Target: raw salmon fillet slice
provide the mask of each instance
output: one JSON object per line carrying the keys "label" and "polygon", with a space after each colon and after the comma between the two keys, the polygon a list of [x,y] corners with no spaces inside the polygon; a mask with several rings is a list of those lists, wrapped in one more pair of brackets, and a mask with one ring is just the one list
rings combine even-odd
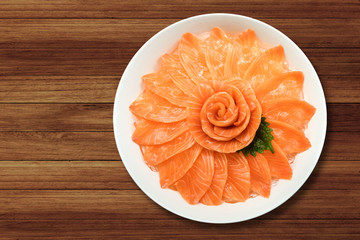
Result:
{"label": "raw salmon fillet slice", "polygon": [[153,73],[145,75],[142,77],[145,87],[145,88],[169,101],[171,103],[177,106],[184,107],[186,106],[187,96],[187,95],[178,88],[172,81],[169,75],[165,72],[160,72],[158,73]]}
{"label": "raw salmon fillet slice", "polygon": [[249,154],[246,158],[248,162],[250,170],[250,182],[251,188],[250,186],[251,191],[252,191],[262,196],[267,198],[270,196],[271,186],[271,178],[270,169],[267,161],[263,155],[258,153],[257,153],[255,157]]}
{"label": "raw salmon fillet slice", "polygon": [[141,146],[142,154],[143,154],[144,160],[148,165],[153,166],[157,165],[179,153],[183,152],[191,147],[195,144],[195,141],[188,130],[186,132],[182,134],[170,141],[160,145],[145,145]]}
{"label": "raw salmon fillet slice", "polygon": [[222,202],[222,197],[227,178],[228,175],[227,170],[227,161],[226,154],[225,154],[214,152],[214,173],[212,181],[210,187],[201,199],[200,202],[206,205],[220,205],[223,201]]}
{"label": "raw salmon fillet slice", "polygon": [[285,154],[275,141],[272,141],[272,145],[274,150],[274,154],[269,150],[265,150],[263,154],[261,155],[267,160],[270,170],[271,177],[275,179],[285,179],[290,180],[292,177],[292,170],[290,165],[288,159]]}
{"label": "raw salmon fillet slice", "polygon": [[303,101],[291,98],[280,98],[268,101],[267,101],[262,104],[263,114],[267,119],[280,121],[285,122],[299,129],[300,130],[304,130],[313,116],[316,110],[313,106],[305,101]]}
{"label": "raw salmon fillet slice", "polygon": [[196,160],[200,154],[203,148],[198,144],[194,144],[192,147],[170,158],[157,166],[159,173],[160,180],[160,184],[162,188],[166,188],[174,184],[178,180],[184,176],[193,165]]}
{"label": "raw salmon fillet slice", "polygon": [[269,127],[273,130],[272,134],[274,137],[274,139],[279,146],[287,156],[291,156],[305,151],[311,147],[311,143],[306,137],[303,131],[299,130],[291,125],[280,121],[272,120],[266,120],[270,123]]}
{"label": "raw salmon fillet slice", "polygon": [[288,97],[298,99],[300,100],[303,99],[303,88],[304,76],[302,72],[298,71],[293,71],[289,72],[285,72],[265,82],[258,87],[255,91],[257,97],[260,102],[265,102],[277,98]]}
{"label": "raw salmon fillet slice", "polygon": [[176,182],[176,188],[182,196],[188,203],[193,204],[197,204],[209,188],[212,182],[214,171],[214,156],[213,151],[208,151],[210,150],[203,149],[191,168],[187,172],[183,177]]}
{"label": "raw salmon fillet slice", "polygon": [[244,77],[244,81],[248,81],[256,92],[256,89],[267,81],[267,80],[280,75],[288,69],[286,64],[285,57],[284,48],[280,45],[273,48],[268,49],[256,58],[250,65],[246,71]]}
{"label": "raw salmon fillet slice", "polygon": [[144,119],[140,119],[135,125],[135,130],[132,136],[132,140],[136,143],[140,145],[156,145],[165,143],[170,141],[177,137],[188,130],[187,124],[185,120],[177,122],[171,123],[162,123],[151,121]]}
{"label": "raw salmon fillet slice", "polygon": [[215,26],[210,33],[210,36],[206,39],[211,47],[206,48],[205,57],[207,66],[213,80],[224,80],[224,68],[229,48],[234,41],[221,29]]}
{"label": "raw salmon fillet slice", "polygon": [[212,78],[207,67],[205,55],[206,47],[205,43],[200,39],[194,35],[190,33],[185,33],[182,37],[180,41],[178,46],[178,50],[180,57],[181,62],[187,73],[190,78],[197,84],[201,82],[205,82]]}
{"label": "raw salmon fillet slice", "polygon": [[242,32],[237,36],[235,37],[234,41],[230,47],[227,54],[225,63],[224,72],[225,79],[229,79],[236,78],[243,79],[246,71],[250,65],[264,50],[261,46],[260,42],[256,35],[254,31],[249,29]]}
{"label": "raw salmon fillet slice", "polygon": [[166,54],[161,57],[162,62],[162,66],[165,71],[170,75],[171,79],[176,86],[182,91],[186,94],[189,95],[193,90],[196,86],[196,84],[190,79],[180,61],[180,56],[177,54]]}
{"label": "raw salmon fillet slice", "polygon": [[237,202],[244,202],[248,198],[250,189],[250,169],[247,161],[245,157],[242,153],[233,153],[229,154],[226,154],[227,160],[228,177],[224,188],[223,195],[223,200],[230,203]]}
{"label": "raw salmon fillet slice", "polygon": [[167,123],[180,121],[185,119],[187,116],[186,108],[176,106],[172,104],[166,100],[158,96],[150,91],[145,89],[143,93],[131,104],[129,108],[132,113],[137,116],[149,120],[159,122]]}

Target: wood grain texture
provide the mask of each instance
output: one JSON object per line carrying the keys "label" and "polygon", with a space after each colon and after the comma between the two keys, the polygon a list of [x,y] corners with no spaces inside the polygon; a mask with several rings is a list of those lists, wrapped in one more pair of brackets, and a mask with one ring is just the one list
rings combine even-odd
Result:
{"label": "wood grain texture", "polygon": [[[293,1],[257,0],[230,1],[201,0],[147,1],[131,0],[88,0],[1,0],[0,8],[0,239],[208,239],[326,239],[337,240],[360,239],[360,153],[360,126],[358,122],[360,109],[360,2],[356,0],[297,0]],[[328,111],[328,130],[325,145],[319,162],[308,180],[294,196],[278,208],[267,214],[252,220],[236,224],[214,225],[199,223],[184,219],[163,209],[147,197],[132,180],[121,161],[116,148],[112,127],[112,113],[114,97],[123,71],[135,52],[152,36],[166,26],[187,17],[212,12],[226,12],[250,16],[269,23],[290,37],[307,55],[319,75],[326,96]]]}
{"label": "wood grain texture", "polygon": [[[136,50],[147,40],[156,33],[165,27],[183,18],[175,18],[173,19],[54,19],[25,19],[0,19],[0,31],[3,32],[0,42],[0,48],[22,49],[27,48],[37,48],[41,49],[46,48],[56,49],[67,48],[108,48],[117,49],[123,47],[125,43],[132,49]],[[357,34],[360,30],[360,19],[335,19],[331,18],[327,19],[281,19],[261,18],[259,19],[277,28],[295,41],[302,48],[324,48],[328,47],[335,48],[345,48],[358,47],[360,43]],[[44,34],[45,31],[52,34]],[[349,31],[342,31],[345,29]]]}
{"label": "wood grain texture", "polygon": [[255,18],[283,18],[287,19],[298,18],[309,18],[313,19],[326,18],[351,18],[359,15],[360,8],[356,0],[347,0],[343,1],[329,0],[319,2],[310,0],[297,0],[284,4],[278,1],[254,0],[237,2],[222,0],[223,1],[205,0],[201,1],[181,0],[177,0],[170,2],[162,0],[148,1],[150,0],[143,1],[139,5],[139,1],[127,0],[119,1],[115,0],[99,1],[94,0],[86,1],[86,5],[83,1],[64,0],[58,1],[53,5],[51,1],[45,0],[34,0],[30,1],[22,0],[3,0],[0,5],[3,12],[1,18],[105,18],[146,18],[150,19],[175,18],[184,18],[200,14],[218,12],[228,12],[246,15],[250,15]]}
{"label": "wood grain texture", "polygon": [[[58,49],[46,48],[17,49],[15,52],[13,49],[0,49],[0,62],[6,62],[6,65],[1,65],[0,68],[2,75],[11,76],[26,76],[30,75],[35,76],[60,75],[85,76],[91,75],[96,76],[112,76],[121,74],[136,51],[142,45],[140,44],[135,48],[126,44],[121,48],[114,49],[110,48],[62,48]],[[314,66],[320,77],[325,75],[332,76],[360,76],[360,72],[357,71],[360,60],[360,53],[351,48],[335,48],[330,51],[325,48],[309,48],[302,51],[307,55]]]}
{"label": "wood grain texture", "polygon": [[[113,103],[117,87],[121,76],[0,76],[0,103]],[[353,97],[357,99],[354,93]]]}

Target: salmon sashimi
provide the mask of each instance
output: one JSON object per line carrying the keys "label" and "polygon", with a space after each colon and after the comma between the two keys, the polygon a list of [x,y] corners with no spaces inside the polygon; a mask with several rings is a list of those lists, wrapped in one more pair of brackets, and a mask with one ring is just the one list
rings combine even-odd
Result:
{"label": "salmon sashimi", "polygon": [[227,163],[228,175],[226,183],[224,188],[223,195],[223,200],[230,203],[239,202],[244,202],[248,198],[250,190],[250,169],[247,161],[245,157],[242,153],[231,153],[226,155],[227,159]]}
{"label": "salmon sashimi", "polygon": [[305,101],[289,98],[279,98],[273,100],[267,101],[262,104],[262,108],[264,116],[268,119],[272,120],[276,120],[280,121],[285,122],[301,130],[305,129],[313,116],[316,110],[314,107]]}
{"label": "salmon sashimi", "polygon": [[178,88],[172,81],[170,76],[165,72],[161,72],[159,73],[154,73],[148,74],[142,77],[145,87],[145,88],[169,101],[171,103],[177,106],[184,107],[186,106],[187,96],[187,95]]}
{"label": "salmon sashimi", "polygon": [[226,154],[225,154],[214,152],[214,173],[212,181],[210,187],[201,199],[200,202],[206,205],[220,205],[223,201],[222,202],[222,197],[224,189],[228,174],[227,171],[227,161]]}
{"label": "salmon sashimi", "polygon": [[166,123],[175,122],[179,121],[184,120],[187,116],[186,108],[176,106],[172,104],[166,100],[149,91],[145,89],[143,93],[131,104],[129,108],[132,113],[137,116],[148,120]]}
{"label": "salmon sashimi", "polygon": [[272,120],[267,120],[270,124],[270,128],[274,130],[273,131],[272,133],[274,137],[274,139],[279,146],[287,156],[291,156],[305,151],[311,147],[311,143],[310,142],[302,131],[286,123],[280,121]]}
{"label": "salmon sashimi", "polygon": [[[220,90],[218,93],[213,95],[206,100],[201,110],[200,115],[202,126],[203,131],[210,137],[217,140],[222,141],[227,141],[232,139],[236,137],[241,133],[242,133],[247,126],[250,118],[250,112],[246,102],[240,91],[236,87],[228,86],[226,90],[231,91],[232,95],[229,94]],[[244,109],[244,111],[239,111],[239,109]],[[223,108],[227,105],[227,109]]]}
{"label": "salmon sashimi", "polygon": [[267,161],[270,171],[271,177],[277,179],[288,179],[288,180],[292,178],[292,169],[288,160],[288,159],[285,154],[275,141],[272,141],[272,145],[274,150],[274,154],[269,150],[265,150],[263,154],[262,155]]}
{"label": "salmon sashimi", "polygon": [[261,45],[259,40],[256,35],[254,31],[250,29],[244,31],[234,38],[236,39],[231,46],[228,52],[225,63],[224,71],[225,79],[239,78],[243,79],[246,71],[254,60],[258,56],[265,50]]}
{"label": "salmon sashimi", "polygon": [[183,152],[191,147],[195,144],[195,141],[188,130],[182,134],[170,141],[160,145],[142,145],[141,148],[144,159],[144,160],[148,165],[153,166],[157,165],[179,153]]}
{"label": "salmon sashimi", "polygon": [[268,49],[265,51],[254,60],[247,69],[244,76],[244,81],[249,82],[254,90],[256,91],[257,88],[263,84],[268,80],[281,74],[286,71],[288,68],[286,63],[284,50],[281,45],[273,48]]}
{"label": "salmon sashimi", "polygon": [[192,147],[170,158],[157,166],[159,173],[160,180],[160,184],[162,188],[166,188],[174,184],[178,180],[184,176],[193,165],[196,160],[200,154],[203,148],[198,144],[194,144]]}
{"label": "salmon sashimi", "polygon": [[187,73],[190,78],[197,84],[201,82],[205,82],[211,79],[210,73],[206,63],[205,52],[206,46],[204,42],[200,39],[194,35],[190,33],[185,33],[181,39],[178,46],[178,50],[180,57],[181,62]]}
{"label": "salmon sashimi", "polygon": [[144,90],[134,102],[129,106],[129,110],[136,116],[135,129],[132,136],[133,142],[139,145],[144,161],[150,169],[159,173],[160,186],[179,192],[183,199],[190,204],[201,204],[215,206],[225,203],[245,202],[250,196],[259,195],[269,199],[271,193],[272,181],[279,179],[291,180],[293,174],[292,161],[296,155],[310,148],[311,144],[304,133],[316,110],[313,106],[304,100],[303,92],[304,74],[299,71],[293,71],[288,67],[284,49],[281,45],[273,47],[261,42],[253,30],[248,29],[240,33],[229,33],[215,26],[211,31],[196,35],[185,32],[173,50],[162,55],[160,67],[158,71],[143,76]]}
{"label": "salmon sashimi", "polygon": [[181,90],[186,94],[189,95],[192,90],[196,87],[196,84],[190,79],[180,61],[180,56],[177,54],[166,54],[161,57],[162,62],[162,66],[170,76],[174,84]]}
{"label": "salmon sashimi", "polygon": [[141,118],[135,125],[135,130],[132,136],[132,140],[136,143],[140,145],[156,145],[165,143],[170,141],[177,137],[188,130],[186,121],[181,121],[173,123],[162,123],[146,120]]}
{"label": "salmon sashimi", "polygon": [[252,191],[262,196],[267,198],[270,196],[271,186],[271,178],[270,169],[267,161],[263,155],[257,153],[255,157],[249,154],[246,158],[248,162],[250,170],[250,179],[251,191]]}
{"label": "salmon sashimi", "polygon": [[[188,116],[187,121],[189,129],[196,141],[201,145],[207,149],[225,153],[229,153],[237,151],[247,145],[255,135],[257,128],[251,128],[249,133],[246,129],[250,116],[250,122],[253,117],[259,118],[255,120],[259,125],[261,118],[261,110],[255,110],[259,114],[249,115],[248,107],[245,106],[244,101],[245,97],[238,88],[225,82],[215,81],[209,81],[208,84],[200,83],[188,100]],[[212,120],[212,115],[215,109],[217,119],[225,124],[220,124]],[[252,100],[256,101],[253,106],[259,106],[253,92]],[[232,103],[226,96],[235,99]],[[252,94],[246,90],[242,91],[246,94]],[[227,117],[227,112],[231,113]]]}
{"label": "salmon sashimi", "polygon": [[203,196],[208,190],[212,182],[214,171],[214,155],[213,151],[208,151],[210,150],[203,149],[191,168],[187,172],[183,177],[176,182],[176,188],[182,196],[188,203],[193,204],[197,204]]}
{"label": "salmon sashimi", "polygon": [[210,35],[208,39],[209,43],[212,47],[207,48],[205,53],[206,63],[209,71],[213,80],[224,80],[224,69],[225,63],[229,48],[232,44],[233,40],[221,29],[216,26],[210,33]]}
{"label": "salmon sashimi", "polygon": [[291,72],[286,72],[279,75],[265,82],[258,87],[255,91],[257,97],[260,102],[265,102],[277,98],[288,97],[298,99],[300,100],[303,99],[303,88],[304,76],[302,72],[296,71],[289,71]]}

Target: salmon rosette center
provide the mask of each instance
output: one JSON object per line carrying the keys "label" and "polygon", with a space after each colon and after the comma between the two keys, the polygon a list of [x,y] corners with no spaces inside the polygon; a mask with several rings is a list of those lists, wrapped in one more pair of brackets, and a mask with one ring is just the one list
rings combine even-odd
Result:
{"label": "salmon rosette center", "polygon": [[235,152],[245,147],[251,142],[254,137],[261,120],[261,107],[256,98],[254,91],[244,83],[240,81],[209,81],[206,83],[200,83],[194,91],[189,97],[187,107],[188,115],[187,120],[189,129],[196,142],[205,148],[224,153],[228,153]]}
{"label": "salmon rosette center", "polygon": [[137,118],[132,140],[139,145],[145,162],[153,170],[159,172],[160,187],[178,191],[189,204],[219,205],[224,202],[233,203],[245,201],[254,194],[269,198],[273,179],[292,179],[291,158],[311,147],[310,141],[305,137],[304,130],[315,112],[315,108],[303,100],[303,87],[304,75],[298,71],[290,71],[287,65],[283,46],[277,46],[269,48],[261,43],[253,30],[246,30],[238,34],[229,35],[218,27],[209,32],[198,36],[185,32],[173,52],[161,56],[161,65],[158,71],[143,76],[144,90],[130,106],[130,110]]}

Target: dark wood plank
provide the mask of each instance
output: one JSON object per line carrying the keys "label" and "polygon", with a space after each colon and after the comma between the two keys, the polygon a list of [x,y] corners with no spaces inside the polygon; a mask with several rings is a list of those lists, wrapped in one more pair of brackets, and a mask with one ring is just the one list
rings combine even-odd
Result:
{"label": "dark wood plank", "polygon": [[[113,103],[117,87],[121,76],[0,76],[0,103]],[[360,103],[360,83],[358,76],[339,76],[320,75],[320,79],[324,89],[327,103]]]}
{"label": "dark wood plank", "polygon": [[[130,237],[133,239],[190,239],[189,236],[199,236],[195,239],[219,239],[220,236],[227,236],[239,237],[239,236],[251,239],[264,239],[264,236],[271,236],[275,239],[283,234],[292,236],[291,239],[303,235],[309,237],[306,239],[327,239],[326,236],[333,235],[342,237],[346,234],[352,238],[357,239],[359,236],[359,229],[360,225],[358,220],[354,219],[345,220],[339,219],[305,220],[275,220],[277,219],[263,220],[259,219],[237,224],[225,225],[213,225],[198,223],[173,217],[165,220],[160,223],[147,218],[129,219],[125,216],[120,220],[37,220],[5,220],[0,222],[0,229],[2,232],[6,231],[6,236],[13,237],[41,237],[50,238],[54,237],[61,239],[66,237],[70,238],[83,239],[89,238],[96,239],[112,239],[116,238],[127,239]],[[141,226],[141,231],[138,230],[137,226]]]}
{"label": "dark wood plank", "polygon": [[[0,66],[1,75],[6,76],[27,76],[29,75],[38,76],[59,75],[64,76],[68,75],[75,76],[119,76],[119,78],[130,60],[141,44],[134,43],[124,44],[123,48],[81,49],[0,49],[0,62],[5,63]],[[350,48],[346,49],[332,49],[331,51],[323,48],[302,49],[309,58],[320,76],[359,76],[360,55],[359,51]]]}
{"label": "dark wood plank", "polygon": [[[24,20],[4,19],[0,19],[0,32],[2,32],[2,37],[0,40],[0,48],[7,49],[51,49],[74,48],[103,48],[126,49],[125,44],[132,44],[128,46],[138,48],[152,36],[159,31],[169,25],[181,19],[180,17],[175,19],[65,19],[30,19]],[[276,19],[262,18],[262,20],[278,29],[288,36],[302,48],[345,48],[357,48],[360,44],[360,38],[357,33],[360,31],[360,18],[344,19]],[[266,42],[268,39],[261,39]]]}
{"label": "dark wood plank", "polygon": [[[116,147],[113,132],[0,132],[0,142],[5,144],[0,145],[0,160],[10,161],[15,160],[39,161],[46,160],[120,160]],[[337,161],[342,161],[346,160],[353,161],[359,161],[360,159],[358,148],[360,144],[359,132],[328,132],[322,155],[324,160]]]}
{"label": "dark wood plank", "polygon": [[119,160],[120,158],[116,148],[113,132],[0,132],[0,142],[4,144],[0,144],[0,160],[31,160],[35,161],[48,160]]}
{"label": "dark wood plank", "polygon": [[[144,239],[148,238],[167,239],[180,236],[184,239],[189,239],[193,236],[201,236],[210,239],[227,236],[240,236],[253,239],[262,239],[266,236],[278,238],[283,235],[292,238],[296,236],[307,236],[307,239],[312,238],[320,239],[324,236],[330,235],[343,237],[350,236],[355,239],[360,236],[359,207],[358,199],[360,192],[331,190],[325,191],[300,191],[280,207],[256,219],[236,224],[220,225],[212,225],[194,222],[179,217],[163,209],[152,201],[139,190],[109,191],[56,191],[52,190],[36,191],[10,191],[0,191],[0,206],[2,210],[0,217],[0,231],[7,237],[31,237],[35,238],[54,237],[58,239],[69,238],[118,238],[124,239],[131,238]],[[141,227],[141,231],[137,230]]]}
{"label": "dark wood plank", "polygon": [[360,127],[358,121],[359,118],[360,120],[360,108],[360,104],[327,104],[328,123],[327,128],[328,131],[337,131],[356,132],[356,131],[360,132]]}
{"label": "dark wood plank", "polygon": [[[193,235],[177,233],[157,235],[148,234],[145,236],[141,236],[142,240],[176,239],[182,239],[186,240],[190,239],[195,240],[206,240],[210,239],[214,240],[233,239],[237,239],[240,234],[243,239],[261,240],[265,238],[266,239],[286,240],[295,238],[298,240],[319,239],[320,240],[324,239],[329,240],[349,240],[349,234],[325,234],[321,233],[309,234],[304,233],[300,234],[292,234],[286,233],[278,234],[270,234],[262,233],[258,234],[255,232],[251,233],[231,234],[226,233],[215,235],[207,235],[206,233],[199,235]],[[87,232],[77,232],[67,233],[69,232],[61,233],[56,233],[56,239],[66,240],[81,239],[95,238],[108,239],[115,239],[117,238],[133,240],[132,239],[138,240],[140,236],[119,233],[111,231],[104,231],[101,229],[98,230],[102,232],[102,234],[95,234]],[[11,232],[11,236],[26,236],[26,239],[33,240],[38,240],[41,236],[33,231],[29,233],[25,232],[18,234]],[[53,233],[42,233],[41,239],[53,239],[55,234]],[[8,239],[18,240],[18,237],[4,237],[4,238],[0,236],[0,240],[10,240]],[[121,228],[121,223],[113,223],[114,227]],[[351,237],[356,238],[359,234],[352,234]],[[22,224],[21,220],[17,224]],[[278,227],[283,227],[280,223]],[[83,222],[79,222],[79,224],[83,224]],[[88,225],[86,221],[84,225]],[[259,224],[258,222],[253,224]],[[69,223],[72,224],[73,222]]]}
{"label": "dark wood plank", "polygon": [[237,2],[234,4],[230,1],[220,1],[208,0],[204,1],[178,0],[170,2],[162,0],[147,2],[136,0],[125,0],[121,1],[111,0],[103,1],[89,0],[84,5],[82,1],[62,0],[56,1],[56,5],[46,0],[32,0],[31,2],[24,0],[2,0],[0,6],[0,10],[3,11],[0,18],[112,18],[155,18],[184,18],[199,14],[218,12],[229,12],[246,15],[257,18],[285,18],[289,19],[296,18],[350,18],[358,15],[360,10],[358,2],[354,0],[338,1],[334,0],[330,0],[318,2],[309,0],[295,1],[288,2],[285,4],[277,1],[255,0],[248,0]]}
{"label": "dark wood plank", "polygon": [[113,104],[0,104],[0,110],[2,113],[0,116],[0,122],[1,123],[0,131],[113,131],[113,120],[112,118]]}
{"label": "dark wood plank", "polygon": [[[113,104],[25,104],[0,104],[0,110],[2,113],[0,116],[0,131],[113,131]],[[356,131],[360,132],[360,124],[357,123],[360,116],[360,104],[328,104],[328,131]]]}
{"label": "dark wood plank", "polygon": [[360,103],[360,81],[358,81],[359,77],[357,76],[338,76],[320,75],[319,77],[325,93],[327,103]]}
{"label": "dark wood plank", "polygon": [[0,102],[3,103],[71,103],[113,103],[115,96],[116,90],[120,80],[120,76],[14,76],[0,76]]}
{"label": "dark wood plank", "polygon": [[[175,220],[180,223],[188,221],[182,220],[177,216],[162,208],[145,195],[141,190],[30,190],[4,190],[0,192],[0,204],[2,211],[0,217],[0,221],[9,219],[18,220],[101,220],[121,220],[130,224],[134,220],[142,220],[152,222],[156,224],[160,223],[171,226],[165,222]],[[335,219],[344,221],[353,219],[354,224],[360,213],[359,202],[355,200],[360,197],[360,191],[346,190],[300,190],[282,206],[266,215],[262,216],[259,220],[272,219],[278,220],[283,219],[295,220],[306,219],[312,220],[319,219]],[[229,229],[228,235],[238,233],[239,229],[233,229],[230,227],[224,227]],[[153,229],[154,233],[161,234],[162,229]],[[272,230],[272,234],[281,231],[280,227]],[[156,216],[157,221],[149,221]],[[303,231],[298,228],[298,233]],[[195,231],[192,234],[200,233]],[[339,230],[345,230],[339,227]]]}
{"label": "dark wood plank", "polygon": [[[101,190],[136,190],[138,188],[129,175],[121,161],[22,161],[2,161],[0,164],[1,173],[0,184],[0,190],[47,190],[51,189],[58,190],[92,190],[96,189]],[[358,180],[360,176],[360,161],[326,161],[321,158],[311,176],[301,189],[306,190],[345,190],[349,189],[356,191],[360,190],[360,184]]]}

